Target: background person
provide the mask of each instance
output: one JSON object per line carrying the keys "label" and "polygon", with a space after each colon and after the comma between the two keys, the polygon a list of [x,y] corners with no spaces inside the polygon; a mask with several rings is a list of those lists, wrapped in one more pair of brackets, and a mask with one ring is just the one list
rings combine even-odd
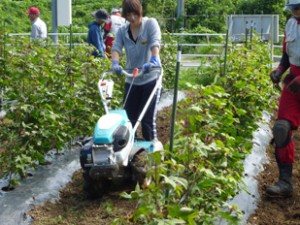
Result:
{"label": "background person", "polygon": [[283,46],[283,54],[279,65],[275,70],[271,72],[270,77],[274,84],[278,84],[279,83],[284,72],[290,67],[290,73],[284,78],[284,87],[282,91],[279,104],[278,115],[273,128],[273,133],[275,145],[275,155],[279,170],[279,179],[277,183],[266,188],[266,193],[272,197],[287,197],[293,194],[292,174],[293,164],[295,156],[295,149],[294,142],[292,139],[292,131],[297,130],[300,124],[300,46],[300,38],[299,34],[300,28],[300,0],[291,0],[287,2],[285,9],[290,10],[293,16],[288,21],[286,25]]}
{"label": "background person", "polygon": [[47,37],[47,27],[45,23],[41,18],[40,20],[40,13],[39,9],[35,7],[32,7],[27,10],[28,17],[31,21],[32,22],[31,37],[32,40],[37,39],[41,40],[45,40]]}
{"label": "background person", "polygon": [[93,56],[98,57],[106,57],[105,50],[106,49],[105,44],[103,38],[102,26],[110,21],[110,16],[105,10],[101,9],[91,14],[95,17],[95,21],[89,24],[88,27],[89,29],[87,38],[87,42],[95,47],[95,49],[92,53]]}
{"label": "background person", "polygon": [[111,11],[110,22],[106,24],[105,24],[104,28],[105,34],[104,40],[106,47],[106,52],[108,57],[111,58],[111,49],[117,32],[120,27],[125,24],[125,19],[121,16],[120,11],[122,11],[118,8],[113,8]]}
{"label": "background person", "polygon": [[[158,76],[157,71],[150,71],[151,66],[161,66],[159,54],[161,38],[161,32],[156,19],[142,17],[142,7],[139,0],[123,0],[122,13],[128,22],[118,30],[112,49],[112,68],[115,73],[120,75],[122,71],[122,67],[119,65],[119,61],[123,47],[125,48],[126,58],[126,70],[132,70],[135,68],[142,68],[145,72],[142,76],[135,78],[126,78],[125,91],[125,97],[132,82],[133,84],[126,102],[125,109],[131,122],[134,126],[141,112],[141,111],[149,97],[151,92],[155,86]],[[156,127],[156,119],[157,105],[160,93],[160,90],[156,94],[145,115],[141,122],[143,138],[148,141],[156,140],[157,136]]]}

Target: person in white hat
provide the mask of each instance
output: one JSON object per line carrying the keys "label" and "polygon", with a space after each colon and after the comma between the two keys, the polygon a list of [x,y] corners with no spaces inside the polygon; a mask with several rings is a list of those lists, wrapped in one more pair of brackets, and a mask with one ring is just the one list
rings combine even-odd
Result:
{"label": "person in white hat", "polygon": [[111,49],[117,32],[119,28],[125,24],[125,18],[122,17],[120,12],[122,11],[118,8],[113,8],[111,11],[111,15],[110,17],[111,19],[109,23],[105,24],[104,29],[105,33],[104,40],[106,47],[106,53],[109,58],[111,58]]}
{"label": "person in white hat", "polygon": [[106,49],[105,44],[103,38],[102,27],[106,24],[104,23],[109,23],[110,19],[109,15],[105,10],[101,9],[91,14],[95,17],[95,21],[89,24],[88,27],[89,29],[87,38],[87,42],[95,47],[95,49],[92,53],[93,56],[98,57],[106,57],[105,50]]}
{"label": "person in white hat", "polygon": [[266,194],[271,197],[289,197],[293,195],[292,173],[295,154],[295,146],[292,137],[292,132],[298,129],[300,122],[300,34],[300,0],[287,0],[286,3],[285,9],[291,11],[292,16],[288,21],[286,25],[283,46],[283,52],[279,66],[271,72],[270,77],[274,84],[278,84],[281,80],[282,75],[289,69],[291,69],[284,79],[284,86],[281,94],[277,118],[273,127],[273,134],[275,146],[275,155],[279,170],[279,179],[275,184],[271,185],[266,188]]}

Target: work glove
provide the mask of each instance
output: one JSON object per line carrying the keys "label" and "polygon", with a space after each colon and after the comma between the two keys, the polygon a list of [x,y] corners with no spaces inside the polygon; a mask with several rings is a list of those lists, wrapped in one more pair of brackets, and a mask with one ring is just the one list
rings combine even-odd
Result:
{"label": "work glove", "polygon": [[143,69],[144,73],[149,73],[152,67],[161,67],[160,61],[158,57],[156,56],[152,56],[149,63],[147,63],[143,65]]}
{"label": "work glove", "polygon": [[283,74],[284,72],[280,69],[278,68],[274,70],[270,73],[270,77],[273,83],[278,84],[280,82],[281,78],[281,77]]}
{"label": "work glove", "polygon": [[122,70],[123,70],[122,66],[120,66],[118,61],[114,60],[112,62],[112,69],[113,73],[118,74],[116,75],[121,75],[122,74]]}
{"label": "work glove", "polygon": [[295,94],[296,94],[300,93],[300,76],[298,76],[294,78],[287,86],[287,90],[292,93]]}

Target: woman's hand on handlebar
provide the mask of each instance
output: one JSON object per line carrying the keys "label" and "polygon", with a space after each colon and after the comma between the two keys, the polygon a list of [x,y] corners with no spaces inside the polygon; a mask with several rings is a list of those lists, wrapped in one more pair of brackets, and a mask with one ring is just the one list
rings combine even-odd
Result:
{"label": "woman's hand on handlebar", "polygon": [[143,70],[145,73],[149,73],[152,67],[156,67],[157,68],[161,67],[160,60],[157,56],[152,56],[149,62],[143,65]]}
{"label": "woman's hand on handlebar", "polygon": [[122,75],[123,68],[121,67],[123,66],[120,66],[118,61],[114,61],[113,59],[112,64],[112,69],[113,73],[117,74],[118,75]]}

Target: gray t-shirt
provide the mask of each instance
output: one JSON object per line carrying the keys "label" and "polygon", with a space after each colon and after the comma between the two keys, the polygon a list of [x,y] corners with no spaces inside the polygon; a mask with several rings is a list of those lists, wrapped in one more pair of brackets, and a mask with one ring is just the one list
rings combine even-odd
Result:
{"label": "gray t-shirt", "polygon": [[[142,69],[143,65],[149,62],[151,57],[151,48],[156,47],[160,48],[161,38],[161,33],[160,28],[156,19],[152,18],[142,17],[142,24],[137,38],[136,43],[130,38],[128,32],[130,23],[119,28],[111,51],[118,51],[121,57],[123,47],[125,48],[126,58],[126,70],[132,70],[136,68]],[[154,80],[157,78],[157,71],[153,71],[151,72],[135,78],[134,83],[136,85],[142,85]],[[127,83],[131,83],[132,79],[127,77],[126,80]]]}

